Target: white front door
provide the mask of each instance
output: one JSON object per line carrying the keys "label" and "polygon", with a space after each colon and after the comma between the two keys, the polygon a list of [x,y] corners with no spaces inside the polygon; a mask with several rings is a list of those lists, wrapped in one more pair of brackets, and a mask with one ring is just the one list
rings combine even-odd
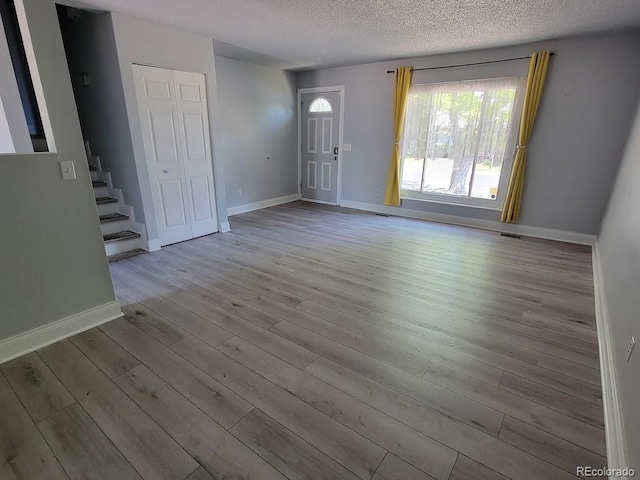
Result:
{"label": "white front door", "polygon": [[137,65],[133,65],[134,76],[147,165],[160,244],[165,245],[212,233],[217,231],[212,162],[204,75]]}
{"label": "white front door", "polygon": [[337,202],[340,117],[340,91],[317,93],[305,93],[301,95],[301,116],[300,120],[301,138],[301,198],[334,204]]}

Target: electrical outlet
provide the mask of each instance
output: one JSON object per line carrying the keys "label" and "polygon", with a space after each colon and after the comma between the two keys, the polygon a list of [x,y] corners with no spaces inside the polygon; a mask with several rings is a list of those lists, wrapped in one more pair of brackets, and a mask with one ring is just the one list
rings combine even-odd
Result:
{"label": "electrical outlet", "polygon": [[629,362],[633,352],[636,342],[635,338],[636,337],[632,336],[628,348],[627,346],[626,355],[626,361]]}
{"label": "electrical outlet", "polygon": [[63,180],[76,180],[76,174],[74,165],[73,161],[60,161],[60,168]]}
{"label": "electrical outlet", "polygon": [[242,197],[242,190],[240,189],[238,189],[237,194],[238,197]]}
{"label": "electrical outlet", "polygon": [[375,196],[379,196],[380,192],[379,189],[375,189],[374,194]]}

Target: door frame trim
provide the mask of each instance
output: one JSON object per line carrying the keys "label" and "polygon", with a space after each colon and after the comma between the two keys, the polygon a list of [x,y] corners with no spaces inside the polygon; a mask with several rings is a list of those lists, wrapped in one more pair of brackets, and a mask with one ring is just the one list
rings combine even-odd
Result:
{"label": "door frame trim", "polygon": [[303,88],[297,88],[297,122],[298,146],[297,150],[298,164],[298,195],[301,195],[301,185],[302,179],[301,174],[302,151],[301,118],[301,94],[331,92],[339,92],[340,99],[339,132],[339,145],[338,162],[336,203],[330,205],[340,205],[341,201],[342,173],[342,161],[344,118],[345,90],[345,85],[337,85],[334,86]]}

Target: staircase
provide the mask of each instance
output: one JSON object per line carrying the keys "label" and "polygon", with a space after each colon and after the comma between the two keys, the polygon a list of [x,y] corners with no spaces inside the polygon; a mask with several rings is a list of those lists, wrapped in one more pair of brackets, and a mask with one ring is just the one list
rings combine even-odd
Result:
{"label": "staircase", "polygon": [[118,259],[123,256],[128,256],[145,252],[142,248],[145,243],[144,233],[144,225],[135,222],[132,206],[124,205],[122,191],[113,187],[110,173],[102,171],[99,156],[92,155],[88,141],[85,144],[95,199],[101,227],[106,253],[110,261]]}

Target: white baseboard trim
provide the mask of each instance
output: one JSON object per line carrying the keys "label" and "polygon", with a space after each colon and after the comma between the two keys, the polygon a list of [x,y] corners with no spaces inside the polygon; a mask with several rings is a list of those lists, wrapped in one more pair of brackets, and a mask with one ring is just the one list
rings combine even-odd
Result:
{"label": "white baseboard trim", "polygon": [[118,302],[115,301],[93,308],[17,335],[0,341],[0,364],[26,354],[73,335],[120,317],[122,313]]}
{"label": "white baseboard trim", "polygon": [[253,203],[232,207],[227,209],[227,216],[231,216],[265,208],[295,201],[300,199],[300,195],[296,193],[296,194],[287,195]]}
{"label": "white baseboard trim", "polygon": [[160,240],[158,239],[154,239],[152,240],[145,240],[142,248],[147,251],[150,252],[156,251],[161,249]]}
{"label": "white baseboard trim", "polygon": [[628,456],[625,439],[623,418],[620,403],[618,396],[617,382],[610,329],[610,321],[603,286],[604,286],[601,268],[601,261],[598,244],[596,241],[592,255],[596,319],[598,338],[602,391],[605,426],[605,432],[608,467],[615,469],[628,467]]}
{"label": "white baseboard trim", "polygon": [[230,222],[228,221],[224,222],[223,221],[220,225],[220,232],[225,233],[231,231]]}
{"label": "white baseboard trim", "polygon": [[334,206],[338,205],[337,203],[320,200],[314,199],[302,198],[301,196],[300,200],[307,202],[316,203],[321,204]]}
{"label": "white baseboard trim", "polygon": [[427,220],[436,222],[476,228],[494,231],[521,235],[585,245],[595,245],[595,235],[516,224],[510,224],[489,220],[434,213],[417,210],[373,204],[342,199],[339,206],[394,216]]}

